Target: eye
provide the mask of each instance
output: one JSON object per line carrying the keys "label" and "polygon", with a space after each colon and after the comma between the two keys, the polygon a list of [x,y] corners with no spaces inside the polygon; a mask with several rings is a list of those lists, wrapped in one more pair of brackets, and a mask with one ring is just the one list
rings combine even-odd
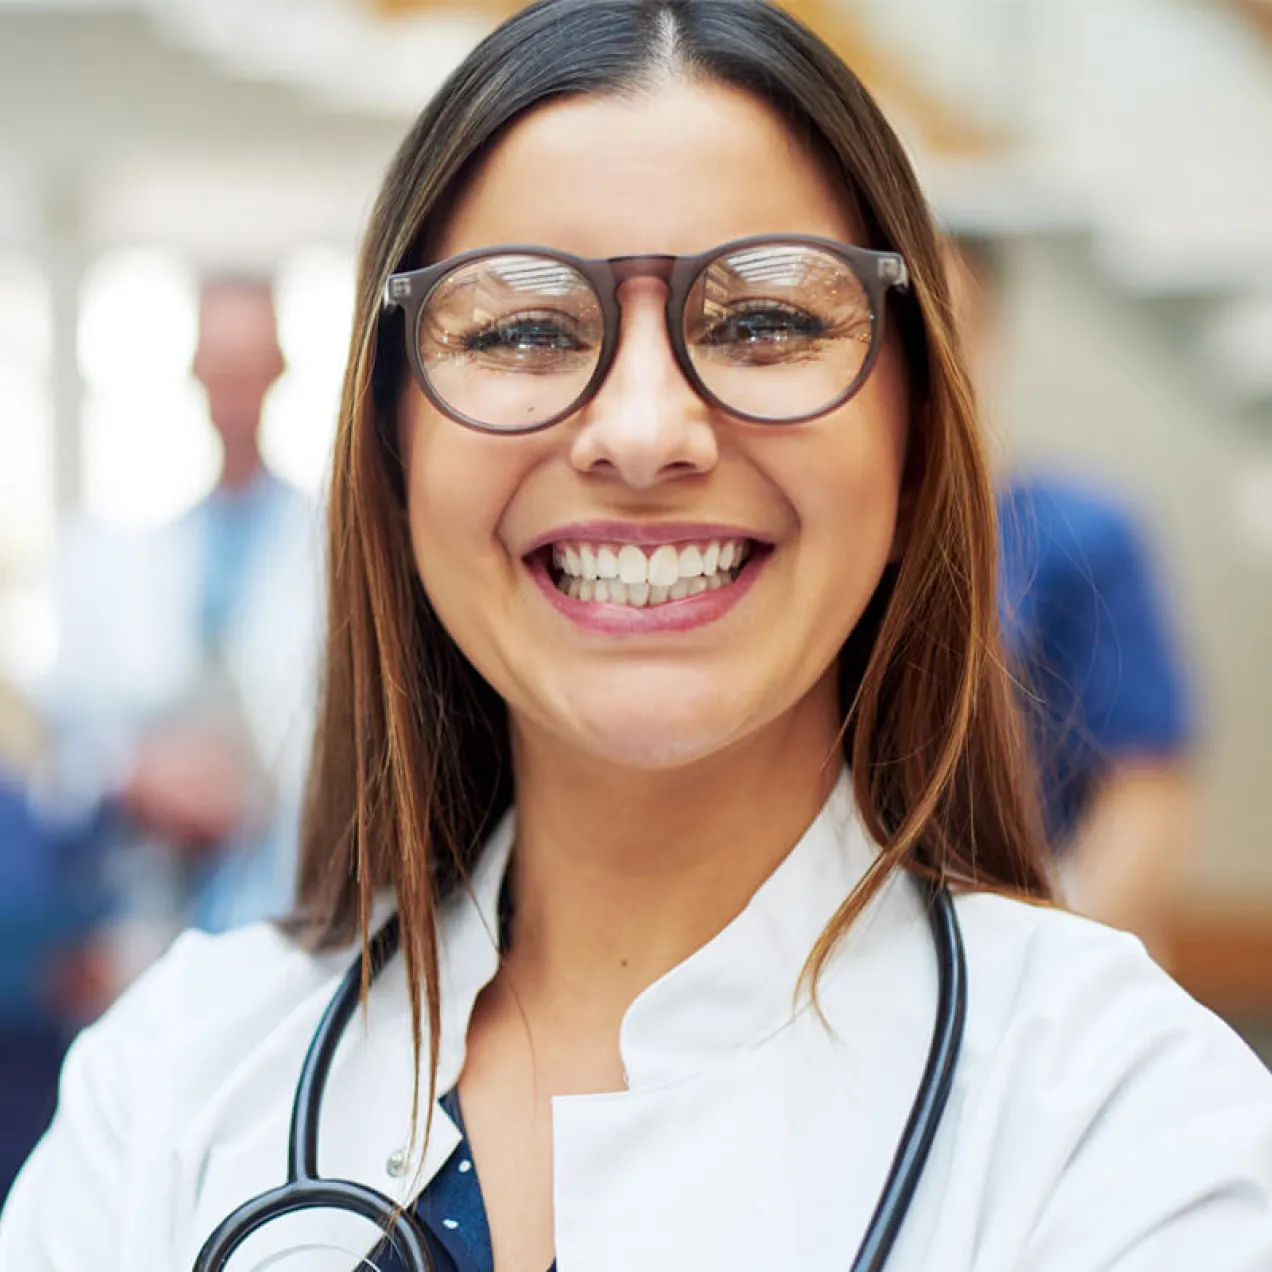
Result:
{"label": "eye", "polygon": [[817,315],[799,307],[768,299],[757,299],[717,308],[701,315],[699,329],[691,339],[705,352],[742,364],[769,364],[813,355],[824,340],[835,334],[830,325]]}
{"label": "eye", "polygon": [[815,339],[825,334],[826,327],[822,320],[807,312],[774,302],[751,302],[743,306],[738,306],[717,318],[699,338],[705,344],[779,342],[791,339]]}
{"label": "eye", "polygon": [[525,314],[502,318],[485,327],[465,334],[462,338],[462,346],[471,353],[483,354],[495,352],[558,352],[578,350],[582,345],[572,323],[563,315],[541,314]]}

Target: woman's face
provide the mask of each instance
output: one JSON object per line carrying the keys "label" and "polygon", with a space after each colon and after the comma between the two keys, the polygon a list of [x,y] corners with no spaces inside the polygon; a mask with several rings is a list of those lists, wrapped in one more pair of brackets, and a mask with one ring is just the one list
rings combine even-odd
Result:
{"label": "woman's face", "polygon": [[[435,610],[463,652],[507,702],[520,740],[545,736],[621,766],[656,768],[690,764],[801,720],[834,721],[834,660],[873,593],[894,547],[906,437],[906,398],[899,357],[889,348],[862,389],[846,405],[814,422],[796,426],[757,426],[732,419],[699,400],[677,367],[665,330],[665,286],[651,278],[623,284],[621,340],[608,380],[592,403],[545,432],[495,437],[467,429],[439,413],[413,383],[405,392],[401,414],[411,533],[419,572]],[[537,244],[585,257],[699,253],[734,239],[760,234],[801,233],[852,242],[857,235],[831,185],[774,114],[747,94],[724,87],[673,84],[639,99],[578,98],[544,107],[513,128],[466,187],[440,243],[439,256],[502,244]],[[552,557],[578,573],[603,549],[644,555],[646,572],[676,568],[683,574],[714,564],[717,585],[697,595],[634,606],[570,596]],[[746,561],[721,573],[744,544]]]}

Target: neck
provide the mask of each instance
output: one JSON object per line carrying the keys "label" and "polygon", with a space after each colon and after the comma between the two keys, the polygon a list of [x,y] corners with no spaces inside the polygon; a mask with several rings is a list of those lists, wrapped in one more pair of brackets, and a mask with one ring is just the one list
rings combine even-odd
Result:
{"label": "neck", "polygon": [[517,911],[504,970],[522,1002],[614,1025],[641,991],[713,938],[738,915],[815,819],[841,771],[838,719],[832,683],[820,686],[786,717],[741,744],[684,768],[660,772],[619,768],[566,749],[524,727],[513,727],[517,777],[517,843],[511,870]]}
{"label": "neck", "polygon": [[253,439],[224,449],[218,485],[221,489],[235,492],[244,490],[251,484],[263,467],[258,443]]}

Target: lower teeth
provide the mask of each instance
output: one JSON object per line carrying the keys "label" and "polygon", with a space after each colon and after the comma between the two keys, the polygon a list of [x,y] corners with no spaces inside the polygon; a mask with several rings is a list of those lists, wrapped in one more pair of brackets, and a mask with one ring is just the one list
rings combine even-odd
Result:
{"label": "lower teeth", "polygon": [[574,599],[590,603],[605,603],[641,608],[655,606],[696,596],[708,591],[717,590],[734,582],[739,571],[735,569],[690,579],[682,579],[670,587],[657,587],[646,584],[625,585],[619,580],[588,580],[566,575],[557,576],[554,580],[558,590]]}

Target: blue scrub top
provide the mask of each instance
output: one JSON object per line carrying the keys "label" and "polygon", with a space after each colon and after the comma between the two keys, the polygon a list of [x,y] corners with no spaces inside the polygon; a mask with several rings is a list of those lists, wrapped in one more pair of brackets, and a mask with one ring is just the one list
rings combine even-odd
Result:
{"label": "blue scrub top", "polygon": [[1034,476],[1019,478],[1001,492],[998,503],[1001,541],[1000,598],[1005,641],[1023,685],[1023,701],[1039,763],[1046,824],[1051,843],[1061,847],[1071,838],[1102,775],[1120,759],[1175,757],[1189,750],[1196,728],[1186,677],[1148,550],[1130,515],[1110,497],[1070,480]]}

